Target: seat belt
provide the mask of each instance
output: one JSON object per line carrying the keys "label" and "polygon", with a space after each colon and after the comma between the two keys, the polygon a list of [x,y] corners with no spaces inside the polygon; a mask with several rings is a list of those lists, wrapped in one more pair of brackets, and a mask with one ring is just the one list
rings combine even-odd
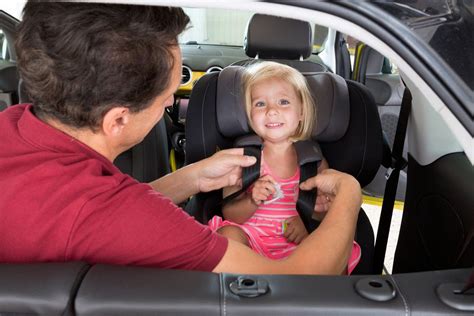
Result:
{"label": "seat belt", "polygon": [[403,151],[405,138],[409,115],[411,110],[412,101],[412,97],[411,93],[407,87],[405,87],[401,105],[400,113],[397,125],[391,157],[391,167],[387,170],[389,177],[386,184],[378,229],[377,234],[374,253],[374,257],[373,274],[381,274],[383,270],[383,266],[391,222],[398,183],[400,171],[406,167],[407,162],[403,157]]}
{"label": "seat belt", "polygon": [[[322,159],[321,151],[315,142],[311,141],[300,141],[294,143],[297,154],[298,163],[300,168],[300,175],[299,184],[312,177],[317,175],[317,169]],[[253,144],[251,145],[243,145],[244,151],[244,155],[254,156],[257,160],[255,164],[251,166],[242,169],[242,188],[236,192],[226,197],[222,201],[222,205],[224,205],[246,191],[254,182],[260,178],[261,154],[262,148],[262,144]],[[319,222],[312,218],[317,194],[316,188],[307,191],[299,190],[298,199],[296,203],[296,208],[306,228],[309,233],[316,229],[319,224]],[[255,143],[255,136],[253,140]]]}

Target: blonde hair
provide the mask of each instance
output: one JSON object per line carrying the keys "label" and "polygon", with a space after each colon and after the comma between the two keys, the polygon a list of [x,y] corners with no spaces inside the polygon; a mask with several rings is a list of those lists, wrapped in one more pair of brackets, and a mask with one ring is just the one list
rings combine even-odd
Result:
{"label": "blonde hair", "polygon": [[244,73],[242,80],[245,100],[245,108],[249,124],[253,128],[250,115],[252,103],[251,100],[251,88],[256,84],[269,79],[276,78],[281,80],[289,84],[294,88],[296,93],[300,100],[302,107],[302,120],[296,130],[294,135],[290,138],[293,142],[310,138],[312,133],[313,127],[315,126],[316,114],[315,104],[310,92],[305,78],[299,71],[289,66],[275,62],[265,61],[249,66]]}

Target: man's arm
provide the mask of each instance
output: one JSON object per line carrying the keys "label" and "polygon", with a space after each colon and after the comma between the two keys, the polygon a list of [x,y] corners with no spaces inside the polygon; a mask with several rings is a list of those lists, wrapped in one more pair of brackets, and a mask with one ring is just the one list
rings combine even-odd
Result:
{"label": "man's arm", "polygon": [[152,182],[150,184],[155,190],[172,199],[173,202],[177,204],[182,202],[191,196],[199,192],[206,192],[230,186],[239,185],[241,181],[241,168],[253,165],[256,161],[255,157],[244,156],[242,147],[233,149],[222,150],[210,157],[190,165],[184,167],[174,172]]}
{"label": "man's arm", "polygon": [[359,183],[351,176],[332,170],[326,170],[316,177],[309,179],[301,185],[301,189],[308,189],[315,186],[324,192],[333,195],[334,199],[324,220],[317,229],[302,242],[287,259],[276,261],[265,258],[257,254],[247,247],[230,240],[226,254],[212,272],[246,273],[253,274],[340,274],[345,271],[352,246],[358,214],[361,203],[361,193]]}

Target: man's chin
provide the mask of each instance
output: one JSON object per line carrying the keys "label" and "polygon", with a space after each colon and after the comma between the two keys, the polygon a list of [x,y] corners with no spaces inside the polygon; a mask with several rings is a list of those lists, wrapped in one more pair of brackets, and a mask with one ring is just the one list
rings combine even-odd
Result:
{"label": "man's chin", "polygon": [[123,147],[121,153],[123,153],[131,149],[135,146],[141,143],[144,139],[144,137],[138,140],[138,141],[131,144],[128,144]]}

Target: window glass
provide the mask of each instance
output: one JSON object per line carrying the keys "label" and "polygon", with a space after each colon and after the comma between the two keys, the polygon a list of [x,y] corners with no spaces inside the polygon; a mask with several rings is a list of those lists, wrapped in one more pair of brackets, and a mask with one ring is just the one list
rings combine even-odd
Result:
{"label": "window glass", "polygon": [[[248,22],[254,13],[246,11],[219,9],[184,8],[184,10],[191,20],[190,27],[180,35],[179,40],[180,44],[201,44],[235,46],[243,46],[244,39]],[[324,48],[328,33],[328,28],[317,25],[313,25],[312,29],[313,37],[313,53],[320,53]]]}
{"label": "window glass", "polygon": [[328,28],[323,26],[317,25],[313,25],[313,53],[318,53],[322,51],[323,50],[327,40],[328,32]]}

